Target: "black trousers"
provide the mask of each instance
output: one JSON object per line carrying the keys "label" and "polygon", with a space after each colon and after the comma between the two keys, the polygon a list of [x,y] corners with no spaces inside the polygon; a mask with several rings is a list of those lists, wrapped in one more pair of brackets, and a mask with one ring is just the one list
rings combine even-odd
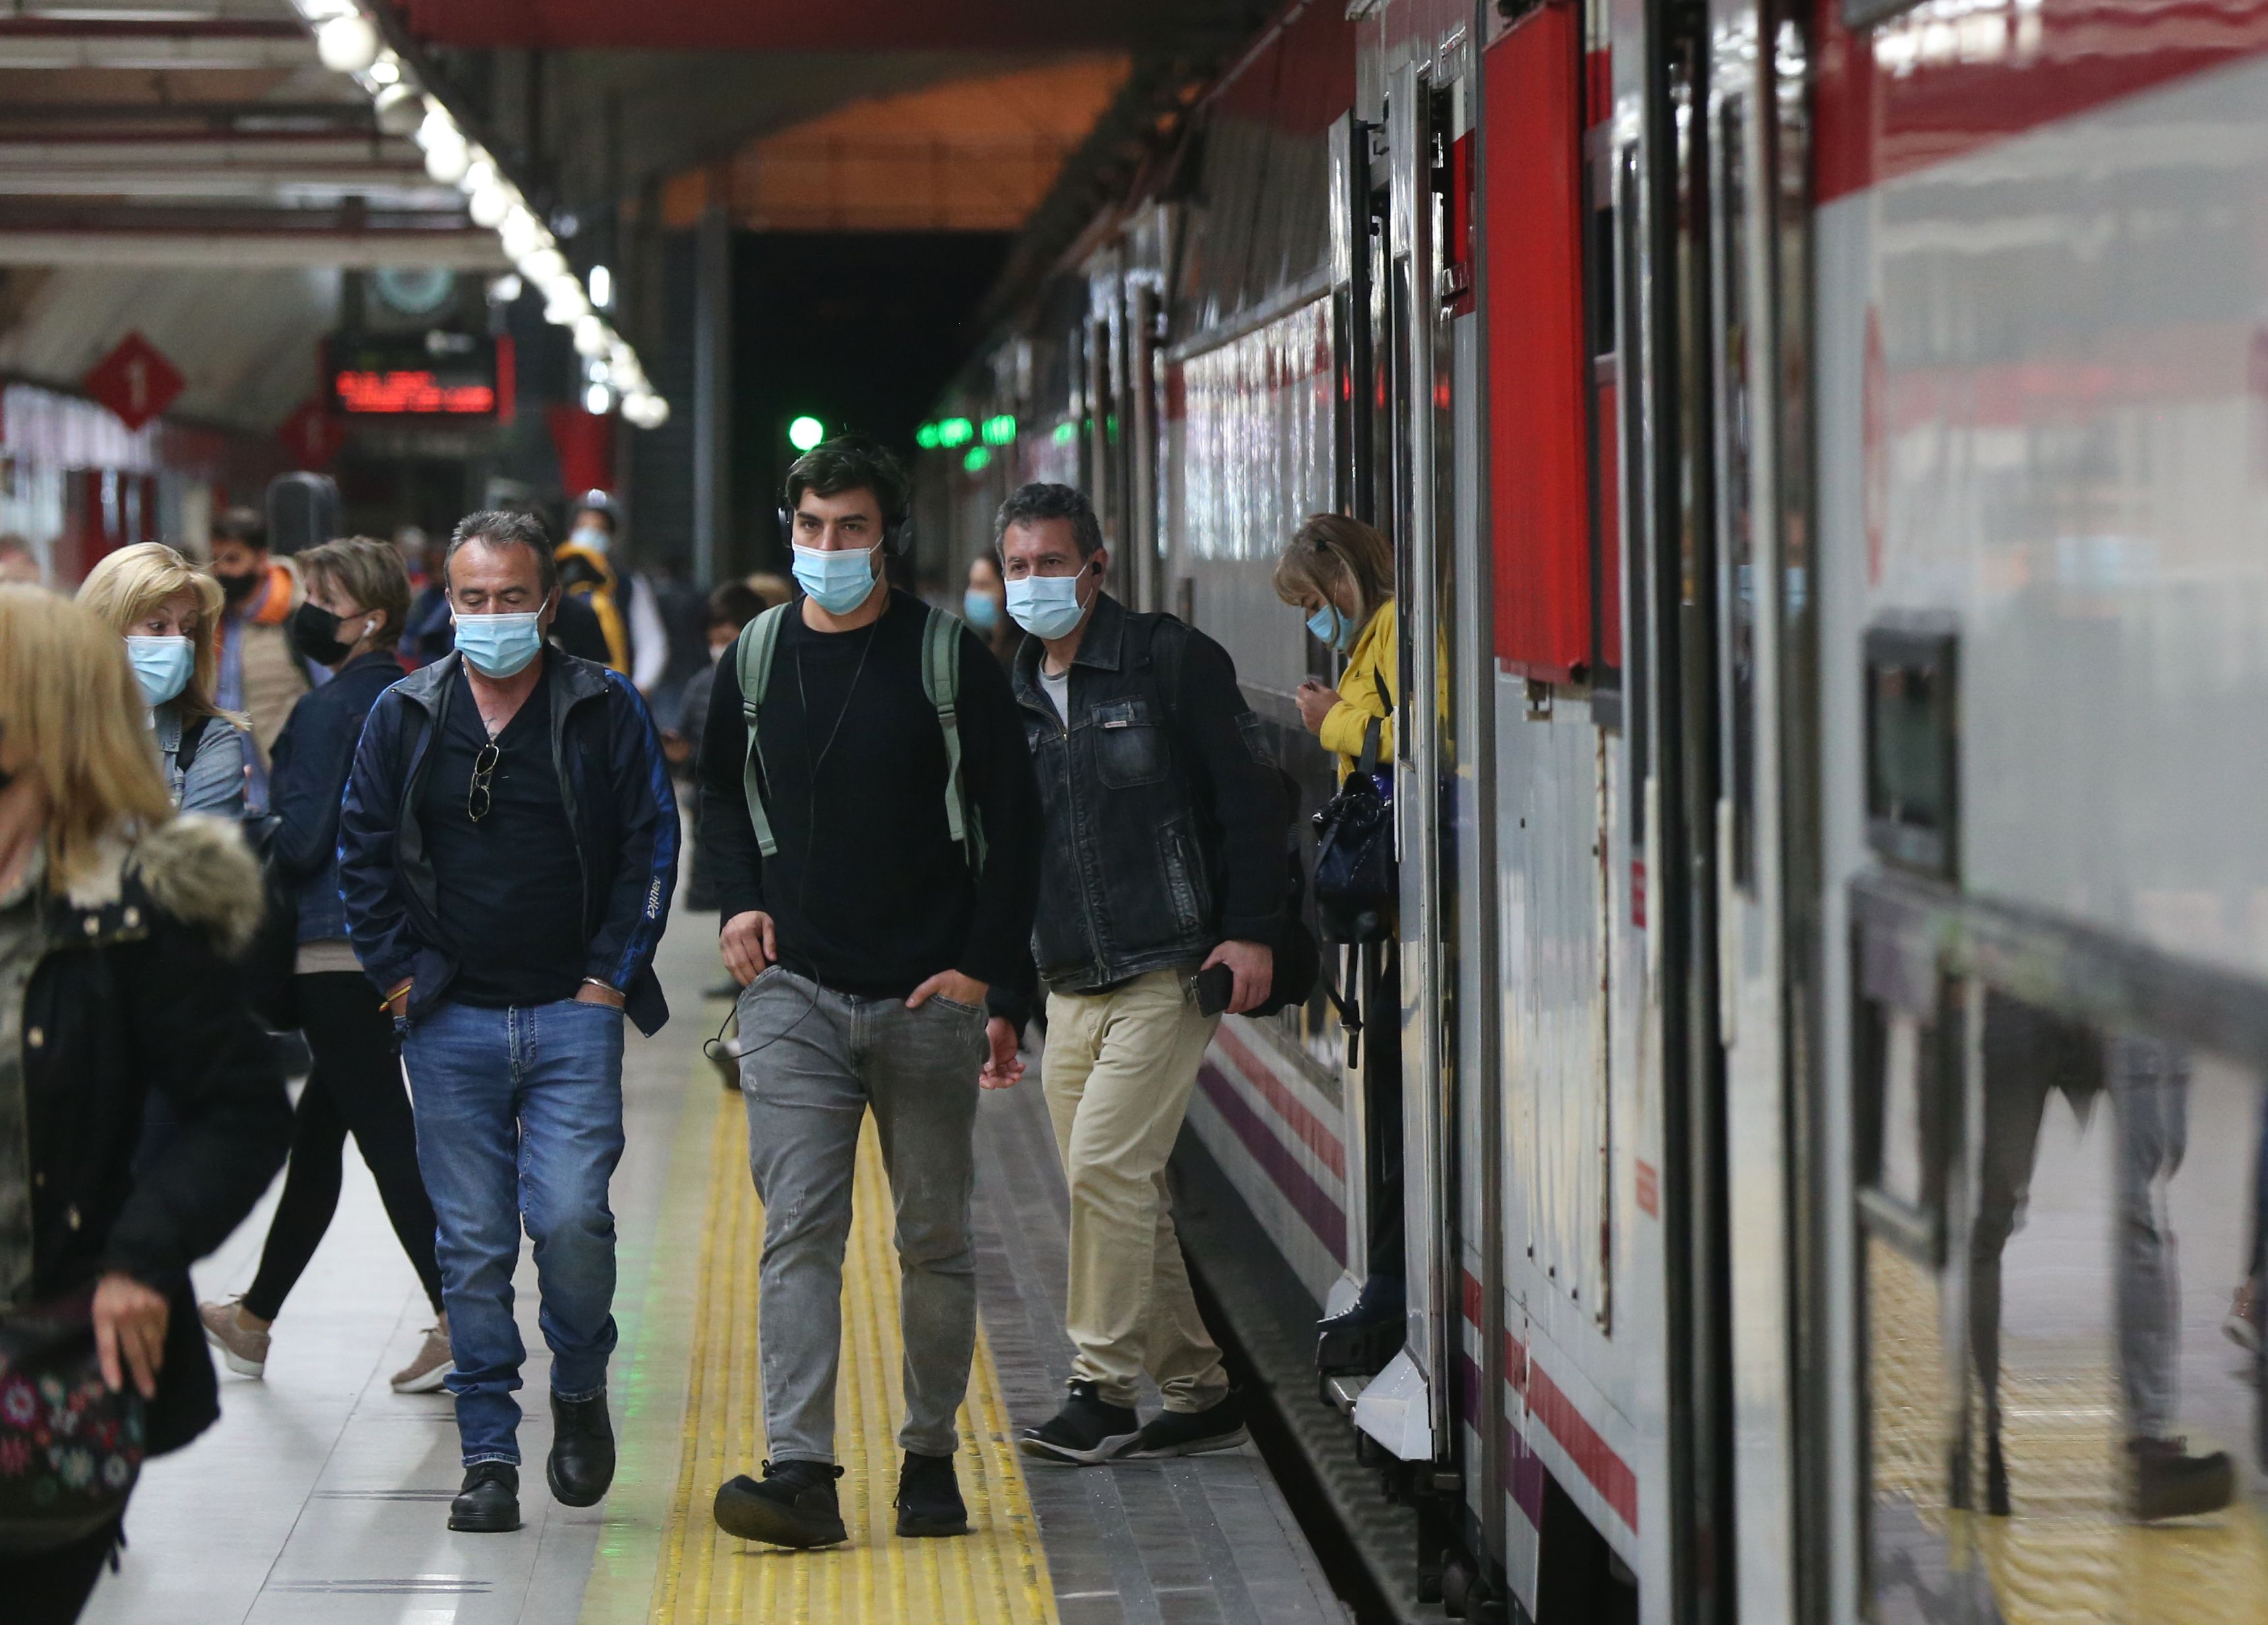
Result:
{"label": "black trousers", "polygon": [[1401,1034],[1396,1016],[1402,1005],[1396,945],[1390,941],[1362,954],[1371,970],[1364,980],[1362,1068],[1366,1095],[1366,1157],[1371,1172],[1366,1276],[1402,1280],[1406,1274]]}
{"label": "black trousers", "polygon": [[113,1520],[94,1533],[65,1546],[29,1555],[0,1555],[0,1614],[13,1625],[70,1625],[77,1619],[119,1538],[119,1524]]}
{"label": "black trousers", "polygon": [[377,1185],[390,1222],[438,1316],[443,1301],[436,1255],[436,1220],[417,1166],[414,1123],[392,1023],[379,1008],[377,992],[359,972],[324,972],[298,976],[295,993],[314,1064],[298,1104],[286,1177],[254,1282],[243,1298],[245,1310],[261,1319],[274,1319],[325,1235],[340,1194],[345,1137],[351,1132]]}

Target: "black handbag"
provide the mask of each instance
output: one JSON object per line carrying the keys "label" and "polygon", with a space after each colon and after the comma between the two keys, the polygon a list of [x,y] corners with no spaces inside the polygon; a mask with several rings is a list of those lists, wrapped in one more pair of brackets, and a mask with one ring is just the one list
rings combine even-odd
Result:
{"label": "black handbag", "polygon": [[[1368,724],[1358,764],[1329,801],[1313,818],[1317,835],[1314,890],[1325,939],[1345,945],[1382,942],[1392,934],[1395,906],[1398,894],[1390,787],[1377,766],[1382,722],[1375,717]],[[1394,702],[1373,675],[1373,683],[1390,716]]]}
{"label": "black handbag", "polygon": [[103,1380],[97,1352],[90,1289],[59,1302],[0,1314],[0,1554],[19,1555],[46,1551],[85,1538],[122,1515],[145,1455],[144,1401],[130,1385],[113,1392]]}

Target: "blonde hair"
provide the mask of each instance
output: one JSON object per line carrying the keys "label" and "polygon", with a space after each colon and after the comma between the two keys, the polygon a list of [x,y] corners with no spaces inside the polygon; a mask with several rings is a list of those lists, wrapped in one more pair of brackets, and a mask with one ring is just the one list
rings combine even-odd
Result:
{"label": "blonde hair", "polygon": [[87,609],[35,586],[0,584],[0,761],[43,787],[48,806],[46,837],[51,888],[61,891],[93,865],[105,841],[151,831],[173,817],[173,809],[144,718],[147,707],[119,636]]}
{"label": "blonde hair", "polygon": [[121,549],[99,560],[77,591],[77,601],[107,624],[118,637],[130,636],[133,626],[184,590],[196,596],[198,620],[191,639],[195,657],[191,676],[174,702],[185,717],[209,715],[231,720],[216,702],[217,661],[224,595],[217,581],[176,550],[161,543],[144,543]]}
{"label": "blonde hair", "polygon": [[1351,585],[1358,602],[1357,626],[1366,625],[1375,611],[1395,596],[1395,562],[1391,545],[1381,532],[1359,521],[1336,513],[1317,513],[1305,520],[1277,562],[1272,584],[1280,600],[1295,607],[1312,596],[1335,604],[1339,587]]}
{"label": "blonde hair", "polygon": [[412,602],[402,555],[394,544],[362,536],[328,542],[296,556],[301,580],[310,582],[318,580],[342,591],[366,611],[384,610],[387,621],[371,635],[372,649],[392,649],[397,646]]}

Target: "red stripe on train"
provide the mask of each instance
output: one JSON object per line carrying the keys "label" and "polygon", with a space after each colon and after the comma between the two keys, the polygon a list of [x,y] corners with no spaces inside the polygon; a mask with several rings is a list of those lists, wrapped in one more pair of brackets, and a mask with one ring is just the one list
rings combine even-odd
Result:
{"label": "red stripe on train", "polygon": [[[1529,1414],[1537,1418],[1613,1511],[1635,1534],[1639,1528],[1635,1474],[1569,1398],[1530,1357],[1528,1348],[1508,1329],[1503,1337],[1506,1382],[1524,1398]],[[1470,1273],[1462,1273],[1464,1315],[1469,1322],[1478,1325],[1482,1289]]]}
{"label": "red stripe on train", "polygon": [[1216,1043],[1290,1131],[1325,1163],[1334,1176],[1344,1181],[1345,1159],[1343,1143],[1274,1075],[1225,1024],[1216,1033]]}

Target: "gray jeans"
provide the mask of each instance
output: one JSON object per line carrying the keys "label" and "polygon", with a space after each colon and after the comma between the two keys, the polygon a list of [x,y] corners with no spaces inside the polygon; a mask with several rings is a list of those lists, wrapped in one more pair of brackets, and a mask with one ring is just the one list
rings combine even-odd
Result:
{"label": "gray jeans", "polygon": [[974,1357],[976,1306],[971,1215],[974,1120],[985,1047],[983,1011],[935,997],[911,1011],[901,1001],[840,994],[776,966],[742,992],[737,1015],[752,1171],[765,1222],[760,1282],[760,1355],[770,1459],[834,1462],[835,1391],[842,1337],[842,1270],[850,1223],[857,1145],[865,1112],[873,1109],[895,1206],[907,1419],[898,1437],[902,1449],[935,1456],[954,1454],[959,1442],[955,1422]]}

